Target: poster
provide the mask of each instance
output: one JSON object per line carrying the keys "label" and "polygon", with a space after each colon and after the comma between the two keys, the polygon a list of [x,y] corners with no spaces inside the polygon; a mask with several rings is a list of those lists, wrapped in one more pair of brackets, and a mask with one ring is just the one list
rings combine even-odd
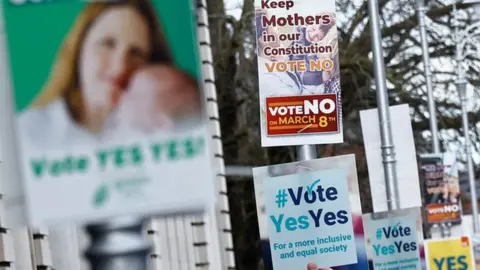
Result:
{"label": "poster", "polygon": [[[480,269],[480,235],[478,234],[473,234],[470,232],[471,233],[467,235],[471,235],[471,240],[473,247],[473,252],[475,265],[475,269]],[[468,224],[470,225],[470,230],[473,228],[472,224]],[[464,223],[465,225],[465,222]]]}
{"label": "poster", "polygon": [[475,269],[480,269],[480,244],[475,244],[474,247],[474,251],[475,265]]}
{"label": "poster", "polygon": [[[309,262],[316,263],[320,267],[332,266],[333,270],[368,270],[368,264],[363,232],[361,205],[358,187],[355,159],[354,155],[340,156],[254,168],[253,172],[254,176],[255,193],[260,234],[263,256],[263,266],[265,270],[292,269],[304,270]],[[335,224],[335,227],[322,225],[318,228],[310,226],[306,230],[284,231],[277,233],[275,225],[272,220],[271,215],[276,221],[279,214],[298,216],[308,215],[310,210],[325,209],[326,213],[349,208],[351,217],[348,222],[352,225],[342,224]],[[338,190],[338,198],[346,192],[349,205],[335,201],[329,202],[314,202],[310,205],[301,202],[297,207],[291,198],[288,189],[302,187],[303,193],[306,187],[311,187],[313,183],[317,188],[309,188],[316,191],[321,183],[324,190],[330,184]],[[335,242],[325,243],[325,236],[338,236],[341,240],[349,234],[354,237],[355,261],[352,253],[348,254],[339,250],[333,253],[320,254],[320,249],[332,244],[336,245],[347,243]],[[299,241],[310,240],[320,238],[320,244],[316,244],[318,255],[311,251],[307,258],[302,257],[301,250],[297,258],[297,248],[294,244]],[[277,208],[276,196],[279,191],[285,189],[287,201],[284,207]],[[279,244],[284,242],[292,243],[293,247],[284,251],[278,250]],[[294,258],[280,259],[281,255],[293,252]],[[313,199],[309,195],[304,193],[302,199]],[[342,259],[338,263],[336,254],[342,254]],[[350,241],[347,246],[347,250],[352,249]],[[329,175],[335,177],[335,179],[329,179]],[[293,191],[295,200],[298,196]],[[316,182],[319,178],[320,182]]]}
{"label": "poster", "polygon": [[28,214],[31,224],[48,224],[67,221],[86,221],[132,213],[142,214],[151,213],[165,214],[180,211],[201,211],[214,202],[212,165],[208,151],[209,138],[205,120],[204,99],[202,90],[194,5],[191,0],[132,0],[105,2],[69,1],[11,1],[3,0],[3,11],[15,117],[14,124]]}
{"label": "poster", "polygon": [[384,212],[365,214],[363,220],[366,231],[366,239],[368,252],[372,267],[371,269],[377,270],[400,269],[411,269],[422,270],[422,261],[420,257],[420,251],[422,247],[423,240],[421,208],[408,208],[406,209],[396,210]]}
{"label": "poster", "polygon": [[340,70],[338,54],[338,37],[335,12],[335,0],[322,1],[320,6],[317,0],[276,1],[266,0],[255,0],[255,19],[257,44],[261,135],[261,142],[263,147],[307,144],[327,144],[343,142],[340,78]]}
{"label": "poster", "polygon": [[453,153],[444,153],[442,154],[431,154],[421,155],[421,163],[422,175],[424,186],[424,192],[426,219],[429,224],[435,224],[447,222],[453,222],[460,225],[462,219],[461,214],[460,189],[458,171],[456,158]]}
{"label": "poster", "polygon": [[473,269],[480,269],[480,245],[475,245],[474,248],[475,264],[475,268]]}
{"label": "poster", "polygon": [[[402,104],[389,107],[391,122],[396,124],[392,125],[391,124],[395,154],[397,178],[399,179],[398,183],[400,208],[422,207],[422,203],[419,178],[419,171],[410,115],[410,109],[408,104]],[[372,198],[372,203],[374,212],[382,212],[388,210],[388,206],[386,194],[385,177],[382,159],[382,153],[380,133],[380,126],[377,108],[360,111],[361,126],[369,175],[369,179]]]}
{"label": "poster", "polygon": [[438,240],[426,240],[426,249],[427,269],[432,270],[471,270],[475,269],[474,259],[472,245],[470,237],[465,236],[461,237]]}

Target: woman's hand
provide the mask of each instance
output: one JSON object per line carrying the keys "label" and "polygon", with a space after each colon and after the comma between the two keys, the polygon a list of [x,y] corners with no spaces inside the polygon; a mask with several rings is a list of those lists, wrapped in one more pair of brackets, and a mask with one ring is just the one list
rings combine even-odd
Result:
{"label": "woman's hand", "polygon": [[316,264],[312,263],[309,263],[307,266],[307,270],[333,270],[330,268],[318,268]]}

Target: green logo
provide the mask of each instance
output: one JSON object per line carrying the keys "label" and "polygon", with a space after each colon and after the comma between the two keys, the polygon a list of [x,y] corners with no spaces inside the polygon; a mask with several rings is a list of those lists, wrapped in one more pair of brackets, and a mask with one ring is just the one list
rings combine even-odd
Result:
{"label": "green logo", "polygon": [[94,208],[100,208],[106,205],[113,193],[118,194],[125,199],[132,199],[137,200],[142,198],[144,194],[144,189],[147,187],[150,180],[148,177],[140,175],[136,175],[138,176],[119,178],[121,179],[116,179],[109,185],[106,183],[101,184],[95,191],[92,198],[92,204]]}
{"label": "green logo", "polygon": [[95,208],[99,208],[105,205],[105,204],[108,200],[110,195],[108,186],[105,184],[103,184],[99,186],[94,194],[93,198],[92,203]]}

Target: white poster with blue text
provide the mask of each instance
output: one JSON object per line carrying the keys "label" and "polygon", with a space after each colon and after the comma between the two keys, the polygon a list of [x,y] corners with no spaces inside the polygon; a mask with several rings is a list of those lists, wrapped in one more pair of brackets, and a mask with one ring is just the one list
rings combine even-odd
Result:
{"label": "white poster with blue text", "polygon": [[270,237],[270,245],[274,270],[304,270],[308,263],[316,263],[320,268],[357,263],[357,255],[355,239],[352,221],[352,214],[349,196],[349,188],[347,182],[347,170],[340,168],[318,171],[304,172],[283,176],[264,179],[265,207],[267,218],[267,227]]}
{"label": "white poster with blue text", "polygon": [[376,270],[403,269],[422,270],[422,262],[420,256],[420,251],[423,241],[421,211],[420,207],[405,209],[369,214],[364,215],[364,227],[367,234],[366,241],[372,268]]}

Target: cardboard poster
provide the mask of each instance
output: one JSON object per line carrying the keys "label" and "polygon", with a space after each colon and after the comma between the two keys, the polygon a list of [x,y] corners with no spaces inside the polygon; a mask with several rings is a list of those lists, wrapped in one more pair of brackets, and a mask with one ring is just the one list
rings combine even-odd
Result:
{"label": "cardboard poster", "polygon": [[[402,104],[389,107],[391,117],[393,141],[395,148],[396,172],[399,180],[398,183],[400,207],[404,208],[421,207],[422,205],[417,159],[410,115],[410,109],[408,104]],[[362,132],[369,175],[369,180],[372,197],[372,204],[374,212],[381,212],[388,211],[388,206],[386,194],[385,177],[382,160],[382,155],[378,109],[360,110],[360,116],[362,128]]]}
{"label": "cardboard poster", "polygon": [[263,147],[308,144],[327,144],[343,142],[340,77],[340,71],[338,53],[338,36],[337,32],[334,0],[325,0],[320,6],[317,0],[283,0],[279,1],[263,0],[255,0],[256,30],[258,60],[259,90],[261,130],[261,142]]}
{"label": "cardboard poster", "polygon": [[405,209],[368,214],[364,214],[364,227],[367,233],[366,240],[372,267],[371,269],[377,270],[400,269],[411,269],[422,270],[422,261],[420,257],[420,252],[423,242],[421,208],[410,208]]}
{"label": "cardboard poster", "polygon": [[442,154],[429,154],[421,155],[421,161],[422,175],[425,193],[424,195],[426,214],[426,219],[429,224],[435,224],[447,222],[453,222],[460,225],[462,218],[462,212],[460,198],[460,188],[456,156],[452,153],[444,153]]}
{"label": "cardboard poster", "polygon": [[472,243],[470,237],[465,236],[463,237],[457,237],[448,239],[434,240],[430,240],[426,241],[425,251],[426,253],[427,269],[432,270],[474,270],[475,266]]}
{"label": "cardboard poster", "polygon": [[[209,133],[207,128],[197,40],[194,1],[188,0],[70,1],[13,1],[3,0],[3,9],[8,57],[10,73],[11,84],[15,117],[14,128],[16,132],[24,194],[9,194],[17,198],[25,195],[30,222],[34,224],[48,224],[66,221],[83,221],[99,219],[119,215],[155,213],[164,214],[180,211],[202,211],[214,202],[213,175],[209,151]],[[14,142],[2,141],[5,145]]]}
{"label": "cardboard poster", "polygon": [[254,168],[254,178],[260,233],[264,258],[264,270],[276,270],[305,269],[308,263],[316,263],[320,268],[331,267],[335,270],[346,269],[368,269],[365,247],[362,235],[356,234],[362,230],[361,212],[356,173],[355,160],[353,155],[296,162],[265,167]]}

